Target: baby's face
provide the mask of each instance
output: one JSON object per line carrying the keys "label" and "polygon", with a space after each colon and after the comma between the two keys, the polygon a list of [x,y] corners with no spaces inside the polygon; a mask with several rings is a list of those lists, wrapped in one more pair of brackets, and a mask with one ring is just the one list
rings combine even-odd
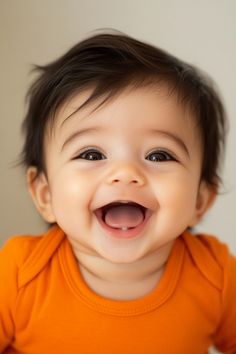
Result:
{"label": "baby's face", "polygon": [[[200,138],[194,121],[187,109],[183,109],[173,96],[168,96],[165,91],[143,88],[127,90],[92,113],[98,102],[75,113],[67,119],[84,101],[90,92],[79,95],[65,105],[58,114],[52,136],[46,138],[45,147],[48,182],[52,216],[49,221],[55,220],[65,232],[71,242],[80,251],[104,258],[114,262],[124,263],[133,262],[174,240],[189,226],[195,224],[202,212],[202,205],[207,192],[200,182],[202,156]],[[118,202],[114,208],[102,208],[107,205]],[[130,206],[131,202],[136,203],[144,207]]]}

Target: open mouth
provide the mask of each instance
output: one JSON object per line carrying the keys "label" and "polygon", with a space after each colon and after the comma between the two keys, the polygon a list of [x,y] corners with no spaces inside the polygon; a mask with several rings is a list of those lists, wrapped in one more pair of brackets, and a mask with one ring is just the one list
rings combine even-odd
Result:
{"label": "open mouth", "polygon": [[117,201],[108,204],[98,209],[94,212],[99,222],[103,228],[111,233],[116,236],[129,237],[137,235],[139,233],[146,223],[151,214],[151,210],[148,209],[142,205],[134,202],[122,201]]}

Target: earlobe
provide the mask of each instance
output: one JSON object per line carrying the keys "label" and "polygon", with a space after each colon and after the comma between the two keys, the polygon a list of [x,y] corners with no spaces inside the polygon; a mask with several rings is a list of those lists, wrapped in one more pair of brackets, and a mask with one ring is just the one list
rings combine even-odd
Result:
{"label": "earlobe", "polygon": [[196,201],[196,204],[194,216],[189,226],[192,227],[196,225],[202,218],[204,215],[214,203],[217,194],[217,190],[208,184],[204,181],[202,181],[199,187],[198,193]]}
{"label": "earlobe", "polygon": [[28,168],[27,173],[27,183],[29,192],[38,211],[41,215],[47,222],[51,223],[55,222],[55,217],[53,213],[51,199],[51,195],[49,185],[46,177],[44,173],[42,171],[37,177],[37,168],[32,166]]}

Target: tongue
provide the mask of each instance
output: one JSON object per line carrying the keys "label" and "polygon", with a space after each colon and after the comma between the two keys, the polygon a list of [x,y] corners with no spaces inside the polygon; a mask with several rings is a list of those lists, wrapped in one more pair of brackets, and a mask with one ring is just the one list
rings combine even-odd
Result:
{"label": "tongue", "polygon": [[142,223],[144,219],[144,216],[142,210],[138,206],[132,205],[115,205],[110,207],[107,211],[105,215],[105,221],[108,226],[115,228],[126,228],[135,227]]}

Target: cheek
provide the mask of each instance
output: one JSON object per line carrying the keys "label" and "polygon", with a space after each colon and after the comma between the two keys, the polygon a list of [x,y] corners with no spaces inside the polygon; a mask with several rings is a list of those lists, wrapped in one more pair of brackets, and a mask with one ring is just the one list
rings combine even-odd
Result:
{"label": "cheek", "polygon": [[52,194],[52,203],[55,211],[56,210],[65,212],[65,208],[68,211],[78,210],[82,208],[87,207],[92,197],[93,193],[93,185],[88,177],[83,174],[74,173],[73,171],[63,171],[57,173],[57,174],[52,181],[51,196]]}
{"label": "cheek", "polygon": [[155,183],[156,198],[160,205],[160,207],[167,207],[178,213],[184,208],[190,208],[192,209],[195,205],[196,198],[197,192],[197,181],[191,175],[187,173],[177,174],[166,175],[160,180]]}
{"label": "cheek", "polygon": [[181,176],[175,176],[175,178],[167,176],[166,175],[162,182],[156,183],[156,188],[155,192],[157,201],[159,205],[159,209],[157,213],[157,226],[158,230],[162,230],[163,234],[168,235],[168,232],[170,232],[170,239],[178,234],[182,233],[191,223],[196,211],[197,183],[185,176],[179,177]]}

